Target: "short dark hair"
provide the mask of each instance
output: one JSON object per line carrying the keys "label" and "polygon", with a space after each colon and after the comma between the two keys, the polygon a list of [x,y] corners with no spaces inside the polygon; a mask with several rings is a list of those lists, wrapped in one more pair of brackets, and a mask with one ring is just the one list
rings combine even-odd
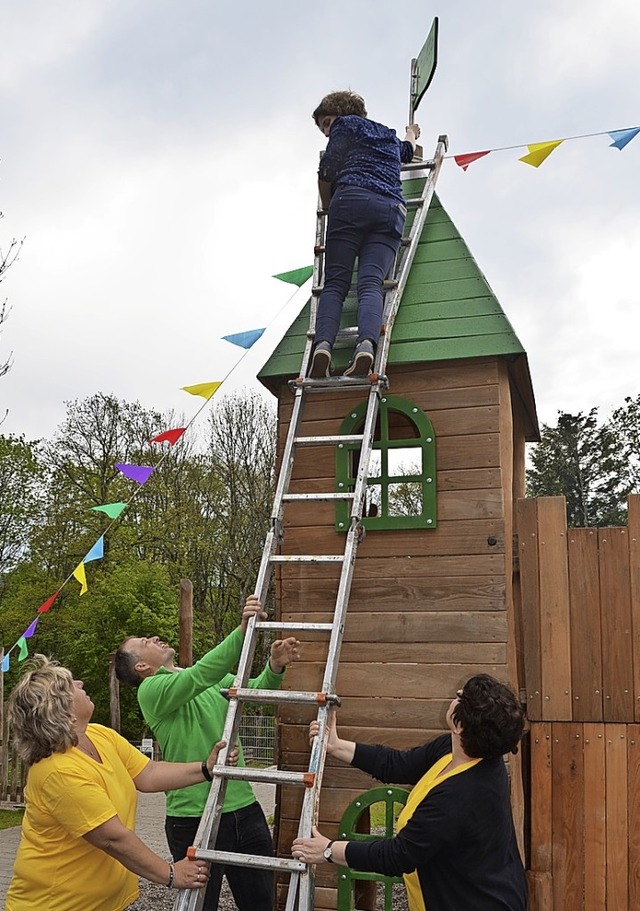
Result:
{"label": "short dark hair", "polygon": [[144,678],[139,673],[135,667],[138,657],[135,653],[126,648],[127,644],[133,637],[127,637],[120,645],[116,651],[114,657],[114,666],[117,679],[124,684],[135,687],[139,686]]}
{"label": "short dark hair", "polygon": [[359,95],[349,90],[333,92],[325,96],[313,113],[312,116],[317,126],[321,117],[328,116],[336,116],[355,115],[363,118],[367,116],[367,112],[363,98]]}
{"label": "short dark hair", "polygon": [[467,756],[474,758],[496,758],[510,752],[516,753],[524,728],[524,712],[515,694],[511,688],[487,674],[479,674],[469,679],[459,694],[459,700],[452,713],[452,721],[461,727],[460,737],[462,746]]}

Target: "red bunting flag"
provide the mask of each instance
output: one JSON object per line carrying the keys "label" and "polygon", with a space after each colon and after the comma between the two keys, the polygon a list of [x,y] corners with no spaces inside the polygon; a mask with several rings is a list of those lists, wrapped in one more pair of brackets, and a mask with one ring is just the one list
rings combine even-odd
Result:
{"label": "red bunting flag", "polygon": [[52,606],[56,599],[59,593],[59,590],[53,595],[39,607],[37,613],[41,613],[48,612]]}
{"label": "red bunting flag", "polygon": [[475,161],[489,154],[491,150],[477,152],[464,154],[454,156],[455,163],[465,171],[466,171],[469,165]]}
{"label": "red bunting flag", "polygon": [[173,446],[177,441],[185,432],[186,428],[182,427],[168,430],[157,435],[150,439],[149,443],[157,443],[168,442]]}

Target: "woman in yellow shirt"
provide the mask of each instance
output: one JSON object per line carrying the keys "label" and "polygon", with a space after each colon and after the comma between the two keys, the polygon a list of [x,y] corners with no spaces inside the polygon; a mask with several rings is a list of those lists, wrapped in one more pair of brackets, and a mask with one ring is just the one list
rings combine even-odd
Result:
{"label": "woman in yellow shirt", "polygon": [[167,862],[150,850],[134,833],[137,792],[156,792],[193,785],[206,778],[203,766],[210,772],[224,743],[218,743],[204,762],[172,763],[151,761],[113,730],[90,722],[94,707],[80,680],[74,680],[70,671],[37,654],[9,698],[9,715],[14,744],[29,768],[25,793],[26,809],[12,879],[7,896],[6,911],[121,911],[138,897],[138,876],[174,888],[201,889],[209,879],[208,865],[203,861]]}
{"label": "woman in yellow shirt", "polygon": [[[488,675],[480,674],[469,679],[450,704],[446,717],[450,733],[410,750],[403,751],[339,739],[333,719],[327,747],[328,754],[367,772],[381,781],[414,786],[399,818],[396,837],[369,842],[330,841],[313,828],[311,838],[299,838],[293,841],[292,855],[307,863],[337,863],[364,872],[371,871],[394,876],[404,875],[410,911],[515,911],[526,911],[527,889],[523,865],[518,851],[510,806],[509,784],[502,754],[516,751],[524,726],[524,713],[511,689]],[[317,735],[317,722],[311,722],[310,735]]]}

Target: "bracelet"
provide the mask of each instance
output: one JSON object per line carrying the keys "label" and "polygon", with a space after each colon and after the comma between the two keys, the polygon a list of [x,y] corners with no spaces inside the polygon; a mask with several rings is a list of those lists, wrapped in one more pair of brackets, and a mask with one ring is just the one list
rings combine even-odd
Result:
{"label": "bracelet", "polygon": [[202,773],[204,777],[207,781],[212,782],[213,780],[213,776],[210,771],[205,760],[202,762],[201,767]]}
{"label": "bracelet", "polygon": [[169,878],[167,884],[167,888],[172,888],[174,882],[175,876],[175,869],[173,861],[169,861]]}

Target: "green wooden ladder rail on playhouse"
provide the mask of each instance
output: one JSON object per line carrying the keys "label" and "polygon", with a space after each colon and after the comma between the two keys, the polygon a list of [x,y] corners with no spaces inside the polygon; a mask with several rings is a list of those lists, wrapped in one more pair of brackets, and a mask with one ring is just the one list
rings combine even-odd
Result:
{"label": "green wooden ladder rail on playhouse", "polygon": [[[312,747],[307,771],[239,768],[225,765],[226,749],[220,754],[220,764],[214,767],[212,785],[190,857],[231,865],[266,868],[289,875],[285,911],[313,911],[316,867],[285,857],[262,857],[214,850],[228,780],[235,779],[298,786],[305,790],[297,835],[307,838],[316,819],[325,761],[329,709],[341,702],[335,691],[341,646],[357,548],[364,532],[362,522],[370,459],[381,398],[388,385],[386,369],[393,324],[415,255],[447,146],[447,137],[440,137],[432,160],[411,162],[402,168],[410,229],[401,244],[391,278],[385,281],[383,329],[378,345],[372,374],[368,377],[342,376],[318,379],[307,378],[314,343],[317,300],[323,285],[327,211],[318,209],[310,323],[299,377],[290,384],[295,397],[270,519],[255,591],[264,604],[275,565],[294,562],[321,565],[340,563],[340,574],[332,623],[257,621],[254,617],[248,624],[234,684],[227,692],[229,704],[222,738],[229,744],[236,742],[243,705],[250,702],[277,705],[288,703],[318,706],[319,732]],[[329,638],[321,692],[257,690],[247,687],[259,634],[272,633],[281,636],[303,631],[326,634]],[[348,524],[343,555],[288,555],[280,553],[284,515],[287,504],[299,500],[344,502],[348,507]],[[296,452],[307,447],[359,444],[360,454],[357,476],[349,492],[289,492]],[[367,395],[363,427],[357,434],[311,437],[298,435],[307,396],[361,388]],[[173,911],[200,911],[204,897],[204,891],[180,890]],[[341,329],[337,340],[354,339],[358,331],[354,328]]]}

